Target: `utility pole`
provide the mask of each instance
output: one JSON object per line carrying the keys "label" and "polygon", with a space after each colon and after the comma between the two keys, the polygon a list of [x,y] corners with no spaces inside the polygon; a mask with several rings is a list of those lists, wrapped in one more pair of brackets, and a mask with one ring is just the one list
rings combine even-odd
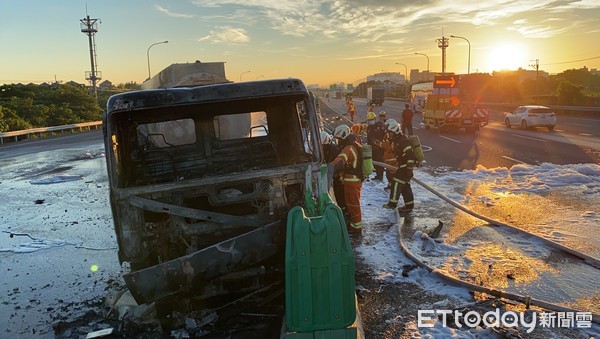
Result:
{"label": "utility pole", "polygon": [[80,20],[81,31],[88,36],[90,55],[91,71],[86,71],[85,74],[86,80],[90,81],[90,90],[93,95],[97,98],[97,83],[101,78],[101,73],[97,71],[97,60],[95,41],[95,35],[98,31],[98,23],[101,19],[91,19],[89,15],[86,15],[86,18]]}
{"label": "utility pole", "polygon": [[536,80],[535,99],[535,103],[538,104],[539,92],[539,59],[531,60],[531,61],[535,61],[535,64],[528,65],[536,70]]}
{"label": "utility pole", "polygon": [[437,40],[438,42],[438,47],[442,49],[442,75],[445,75],[446,63],[446,49],[449,45],[449,39],[442,36],[442,38]]}

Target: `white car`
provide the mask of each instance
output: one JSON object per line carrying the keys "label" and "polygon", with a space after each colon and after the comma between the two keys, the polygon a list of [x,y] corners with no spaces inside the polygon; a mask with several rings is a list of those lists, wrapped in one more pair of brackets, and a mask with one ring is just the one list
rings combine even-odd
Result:
{"label": "white car", "polygon": [[530,105],[525,106],[520,106],[512,112],[508,113],[505,118],[505,124],[507,128],[514,126],[519,126],[524,129],[527,129],[531,127],[547,127],[549,131],[553,131],[557,121],[556,114],[549,108],[544,106]]}

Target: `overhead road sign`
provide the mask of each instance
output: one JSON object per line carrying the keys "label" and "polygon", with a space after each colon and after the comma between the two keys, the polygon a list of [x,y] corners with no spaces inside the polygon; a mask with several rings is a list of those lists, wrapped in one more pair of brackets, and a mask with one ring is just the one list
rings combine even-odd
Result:
{"label": "overhead road sign", "polygon": [[445,75],[443,76],[435,76],[433,86],[435,88],[453,88],[458,87],[459,83],[459,76],[457,75]]}

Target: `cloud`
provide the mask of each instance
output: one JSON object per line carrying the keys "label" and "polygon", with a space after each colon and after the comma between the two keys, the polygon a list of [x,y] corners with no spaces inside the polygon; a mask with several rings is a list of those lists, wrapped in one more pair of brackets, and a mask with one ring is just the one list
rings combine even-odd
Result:
{"label": "cloud", "polygon": [[[554,20],[546,20],[537,24],[528,24],[528,22],[525,18],[514,21],[512,26],[507,27],[508,30],[517,31],[522,35],[527,38],[534,38],[538,39],[543,38],[549,38],[569,30],[571,26],[559,27],[553,27],[549,24],[552,22],[557,22]],[[544,22],[549,23],[544,26]]]}
{"label": "cloud", "polygon": [[207,35],[198,39],[199,42],[205,41],[209,41],[213,43],[245,43],[250,41],[245,29],[241,28],[225,27],[217,27],[217,29],[212,31]]}
{"label": "cloud", "polygon": [[419,29],[433,29],[459,23],[471,24],[478,26],[497,26],[505,27],[511,25],[509,29],[517,31],[528,37],[548,37],[562,32],[572,26],[563,27],[564,23],[526,25],[516,22],[517,17],[558,17],[569,14],[575,8],[600,8],[600,0],[465,0],[457,1],[437,0],[308,0],[303,1],[291,0],[193,0],[194,5],[207,9],[217,8],[229,13],[235,10],[243,10],[250,20],[264,24],[280,34],[295,37],[310,37],[339,40],[346,38],[348,44],[359,42],[396,44],[402,42],[397,37]]}
{"label": "cloud", "polygon": [[171,11],[161,6],[157,5],[155,5],[155,8],[161,12],[162,12],[169,16],[179,18],[193,18],[194,16],[195,15],[176,13]]}
{"label": "cloud", "polygon": [[568,1],[568,4],[556,7],[557,10],[562,10],[583,9],[599,9],[600,7],[600,3],[596,0],[570,0],[572,1]]}

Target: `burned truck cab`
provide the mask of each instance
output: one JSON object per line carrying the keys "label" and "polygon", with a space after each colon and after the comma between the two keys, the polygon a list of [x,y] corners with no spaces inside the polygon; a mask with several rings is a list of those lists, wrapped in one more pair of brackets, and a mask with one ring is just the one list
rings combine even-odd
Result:
{"label": "burned truck cab", "polygon": [[[321,155],[318,128],[319,124],[313,101],[303,83],[298,78],[238,83],[229,83],[190,87],[144,90],[118,94],[110,98],[103,118],[111,203],[120,261],[129,263],[131,271],[123,276],[137,302],[145,303],[180,294],[209,297],[229,292],[220,288],[207,288],[211,281],[233,273],[251,276],[257,273],[256,266],[283,254],[285,243],[285,219],[290,208],[304,204],[320,194]],[[259,284],[242,288],[261,288]]]}

